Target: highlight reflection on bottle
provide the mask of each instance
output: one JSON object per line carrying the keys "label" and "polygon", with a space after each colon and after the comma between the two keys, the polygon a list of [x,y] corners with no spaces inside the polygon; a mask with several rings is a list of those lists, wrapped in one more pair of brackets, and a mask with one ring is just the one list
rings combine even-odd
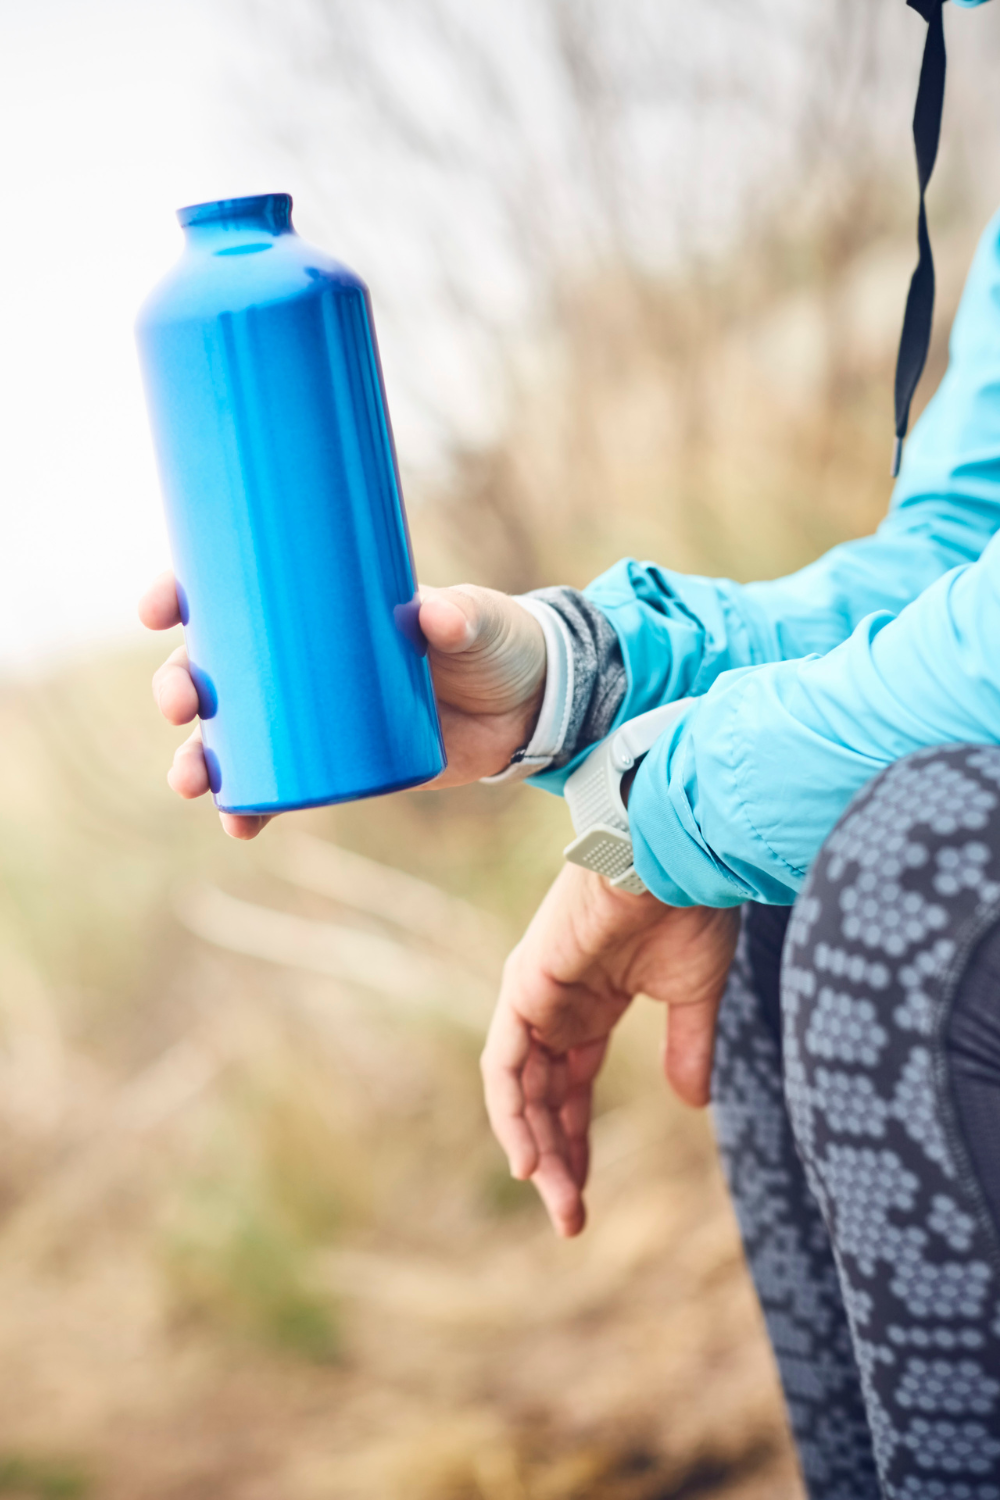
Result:
{"label": "highlight reflection on bottle", "polygon": [[291,226],[289,195],[273,194],[197,205],[177,213],[186,237],[185,254],[140,310],[137,337],[165,502],[186,640],[196,683],[213,794],[221,811],[267,813],[379,794],[432,779],[446,764],[433,690],[416,619],[416,584],[367,287],[352,272],[301,240]]}

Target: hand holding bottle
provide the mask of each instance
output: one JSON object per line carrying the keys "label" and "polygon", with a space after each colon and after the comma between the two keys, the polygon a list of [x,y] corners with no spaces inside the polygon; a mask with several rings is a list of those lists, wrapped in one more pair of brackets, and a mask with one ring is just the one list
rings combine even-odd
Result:
{"label": "hand holding bottle", "polygon": [[[446,589],[421,588],[420,624],[425,636],[448,758],[448,766],[432,785],[443,787],[468,783],[502,770],[515,750],[529,741],[544,693],[546,662],[544,637],[537,620],[510,597],[493,590],[465,584]],[[153,678],[153,695],[164,717],[175,726],[192,722],[198,715],[198,695],[188,669],[186,651],[180,646],[161,666]],[[210,790],[199,728],[178,748],[167,781],[180,797],[195,798]],[[174,575],[161,573],[139,603],[140,620],[151,630],[169,629],[181,623]],[[223,828],[234,838],[254,838],[269,818],[222,813]]]}

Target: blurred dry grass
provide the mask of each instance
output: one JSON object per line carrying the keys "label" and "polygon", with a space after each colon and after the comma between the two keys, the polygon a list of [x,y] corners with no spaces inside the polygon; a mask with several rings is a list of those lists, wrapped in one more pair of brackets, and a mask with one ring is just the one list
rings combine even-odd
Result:
{"label": "blurred dry grass", "polygon": [[[657,1073],[661,1016],[640,1002],[623,1024],[601,1085],[589,1232],[569,1246],[553,1241],[528,1188],[511,1182],[484,1123],[475,1061],[502,959],[556,869],[567,826],[561,804],[524,788],[414,794],[288,818],[249,848],[226,843],[209,808],[177,805],[162,784],[170,737],[148,699],[147,674],[160,652],[137,652],[0,689],[0,1494],[121,1500],[664,1500],[703,1496],[796,1500],[800,1494],[769,1353],[714,1158],[708,1120],[670,1102]],[[444,582],[464,573],[505,587],[585,579],[627,550],[680,567],[750,576],[779,572],[874,522],[887,500],[888,363],[909,253],[862,221],[833,254],[772,242],[727,276],[657,286],[611,276],[575,290],[568,336],[513,381],[509,433],[493,451],[458,455],[452,490],[423,497],[412,513],[423,576]],[[970,243],[959,227],[937,241],[946,316]]]}
{"label": "blurred dry grass", "polygon": [[[7,692],[0,713],[3,965],[0,1046],[0,1494],[102,1496],[481,1497],[485,1500],[796,1493],[771,1367],[713,1158],[707,1122],[670,1104],[657,1079],[659,1016],[639,1007],[623,1030],[602,1088],[590,1233],[572,1246],[553,1241],[528,1189],[508,1179],[482,1117],[475,1060],[502,954],[550,876],[562,836],[562,807],[525,791],[424,794],[293,818],[248,849],[224,843],[207,808],[176,807],[161,786],[165,735],[146,699],[149,659],[123,657]],[[378,862],[390,851],[407,874]]]}

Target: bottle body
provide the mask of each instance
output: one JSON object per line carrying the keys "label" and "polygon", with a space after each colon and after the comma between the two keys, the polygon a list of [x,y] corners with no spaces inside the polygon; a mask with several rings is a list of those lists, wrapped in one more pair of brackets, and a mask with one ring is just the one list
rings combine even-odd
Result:
{"label": "bottle body", "polygon": [[417,623],[416,584],[367,288],[355,275],[303,242],[290,227],[290,198],[276,194],[180,210],[188,241],[185,256],[140,312],[137,337],[160,470],[186,639],[196,685],[212,791],[222,811],[268,813],[378,794],[432,779],[445,763],[433,691]]}

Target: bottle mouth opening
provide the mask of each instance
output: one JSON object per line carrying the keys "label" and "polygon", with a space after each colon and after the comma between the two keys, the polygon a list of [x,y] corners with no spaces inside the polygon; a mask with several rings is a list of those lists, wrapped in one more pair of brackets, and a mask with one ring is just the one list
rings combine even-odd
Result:
{"label": "bottle mouth opening", "polygon": [[184,230],[204,226],[235,230],[255,228],[277,233],[290,229],[291,221],[292,197],[286,193],[271,193],[240,198],[219,200],[182,207],[177,210],[177,219]]}

